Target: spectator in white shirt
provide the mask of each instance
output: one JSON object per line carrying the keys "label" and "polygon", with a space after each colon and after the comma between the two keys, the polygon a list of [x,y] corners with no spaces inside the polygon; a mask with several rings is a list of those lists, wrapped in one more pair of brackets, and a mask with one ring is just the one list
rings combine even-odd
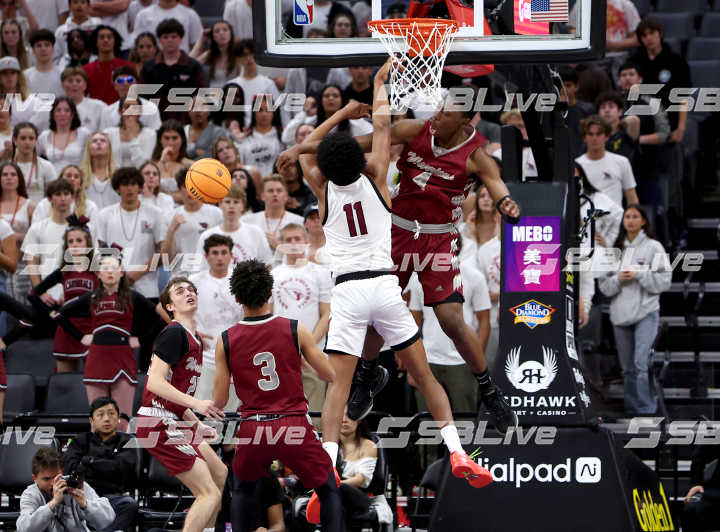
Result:
{"label": "spectator in white shirt", "polygon": [[[71,205],[71,212],[79,216],[85,216],[90,219],[89,227],[94,234],[94,228],[93,221],[96,221],[99,210],[96,204],[91,200],[87,198],[85,190],[85,177],[81,169],[75,165],[68,165],[59,174],[58,179],[64,179],[72,185],[74,190],[73,201]],[[46,196],[37,205],[33,213],[33,223],[51,216],[51,204]]]}
{"label": "spectator in white shirt", "polygon": [[241,40],[253,38],[252,9],[251,0],[228,0],[225,5],[223,16],[223,20],[227,21],[232,25],[236,39]]}
{"label": "spectator in white shirt", "polygon": [[56,179],[58,175],[52,163],[39,156],[37,148],[38,131],[35,125],[29,122],[25,122],[15,125],[13,132],[13,145],[12,158],[22,170],[25,180],[26,189],[31,200],[39,203],[45,196],[45,190],[48,184]]}
{"label": "spectator in white shirt", "polygon": [[[234,243],[232,254],[233,254],[233,264],[254,258],[272,266],[273,254],[262,231],[255,226],[241,221],[241,216],[246,207],[246,199],[245,192],[237,185],[233,185],[227,195],[219,204],[223,217],[222,224],[209,228],[201,234],[195,249],[197,254],[202,254],[202,242],[212,234],[221,234],[230,237]],[[202,262],[203,269],[208,267],[207,263]]]}
{"label": "spectator in white shirt", "polygon": [[238,145],[243,162],[257,167],[263,176],[271,175],[273,168],[279,154],[285,147],[280,140],[282,132],[281,118],[279,109],[272,110],[272,99],[265,95],[256,95],[253,99],[253,110],[249,129],[244,138]]}
{"label": "spectator in white shirt", "polygon": [[113,156],[117,167],[129,166],[138,167],[145,161],[150,160],[156,141],[156,131],[142,126],[137,114],[126,112],[131,108],[139,106],[139,100],[128,98],[120,98],[121,117],[119,127],[113,127],[103,130],[108,136],[113,147]]}
{"label": "spectator in white shirt", "polygon": [[6,110],[6,96],[0,93],[0,160],[10,159],[12,155],[13,149],[12,139],[13,133],[13,127],[11,123],[11,108],[8,103]]}
{"label": "spectator in white shirt", "polygon": [[106,207],[100,211],[97,223],[97,236],[100,247],[111,247],[121,251],[128,281],[133,285],[133,289],[147,298],[159,298],[156,263],[154,264],[155,253],[160,251],[165,238],[167,228],[161,211],[149,203],[140,201],[139,194],[144,182],[142,175],[136,168],[126,168],[116,170],[111,179],[112,186],[121,198],[119,203]]}
{"label": "spectator in white shirt", "polygon": [[64,94],[60,78],[62,71],[53,62],[54,47],[56,39],[52,32],[48,30],[39,30],[30,36],[30,42],[35,60],[35,64],[24,72],[30,91],[36,93],[46,93],[60,96]]}
{"label": "spectator in white shirt", "polygon": [[129,31],[128,16],[127,12],[130,4],[130,0],[94,0],[91,4],[91,15],[101,18],[102,24],[112,27],[120,34],[122,41],[121,50],[126,53],[132,45]]}
{"label": "spectator in white shirt", "polygon": [[[327,268],[308,261],[307,257],[308,245],[308,234],[301,225],[290,224],[281,229],[278,250],[284,257],[283,263],[272,269],[273,281],[272,293],[273,313],[279,316],[297,320],[312,331],[313,340],[322,348],[328,328],[330,315],[330,297],[333,285],[330,272]],[[325,382],[319,379],[315,371],[308,365],[303,363],[302,373],[303,387],[310,411],[321,411],[325,395]]]}
{"label": "spectator in white shirt", "polygon": [[69,4],[70,14],[65,23],[58,27],[55,31],[56,43],[54,52],[54,59],[57,61],[67,53],[67,37],[70,31],[76,29],[80,29],[87,33],[91,32],[102,22],[100,18],[89,16],[90,12],[90,0],[70,0]]}
{"label": "spectator in white shirt", "polygon": [[202,248],[200,237],[208,228],[215,227],[223,221],[223,214],[219,208],[213,205],[206,204],[195,199],[188,193],[185,184],[185,171],[181,170],[176,176],[176,182],[182,198],[182,205],[176,208],[169,225],[164,247],[162,251],[173,264],[173,276],[185,276],[206,268],[204,259],[197,260],[196,250]]}
{"label": "spectator in white shirt", "polygon": [[156,28],[162,21],[173,18],[179,21],[185,29],[185,34],[182,39],[181,49],[187,53],[189,53],[192,47],[202,36],[203,29],[201,19],[195,11],[179,4],[178,0],[158,0],[157,5],[153,5],[141,10],[137,15],[135,19],[134,30],[136,35],[143,32],[149,32],[155,34]]}
{"label": "spectator in white shirt", "polygon": [[128,17],[129,27],[132,33],[134,33],[134,24],[138,13],[143,9],[152,5],[157,4],[157,0],[132,0],[130,5],[128,9]]}
{"label": "spectator in white shirt", "polygon": [[68,224],[66,219],[71,213],[71,207],[73,199],[73,186],[65,180],[56,180],[47,186],[47,195],[52,207],[50,217],[38,221],[30,226],[21,248],[25,259],[29,266],[30,279],[33,287],[38,285],[42,279],[59,267],[62,257],[62,251],[63,235]]}
{"label": "spectator in white shirt", "polygon": [[187,140],[184,127],[180,122],[171,119],[164,122],[162,126],[158,131],[156,143],[151,158],[157,163],[161,170],[161,190],[172,195],[176,201],[181,201],[175,177],[179,170],[190,166],[194,162],[187,157]]}
{"label": "spectator in white shirt", "polygon": [[273,250],[277,248],[279,232],[287,225],[294,223],[302,226],[304,221],[302,217],[286,210],[286,205],[288,198],[287,188],[283,178],[277,174],[273,174],[263,179],[263,187],[262,198],[265,203],[265,210],[261,212],[248,214],[242,219],[248,223],[256,226],[263,230],[270,246]]}
{"label": "spectator in white shirt", "polygon": [[[130,112],[136,115],[139,111],[139,119],[141,126],[157,131],[162,125],[159,109],[154,103],[149,100],[133,95],[134,98],[139,99],[140,105],[140,109],[131,109]],[[137,84],[137,75],[131,66],[121,66],[114,70],[112,74],[113,84],[121,99],[129,97],[133,86]],[[120,100],[106,107],[100,123],[101,130],[117,126],[120,122],[120,115],[119,110]]]}
{"label": "spectator in white shirt", "polygon": [[112,152],[112,147],[109,137],[104,133],[97,132],[93,134],[86,145],[83,160],[80,166],[85,176],[86,195],[91,199],[102,209],[120,201],[120,197],[111,185],[111,177],[114,173],[116,168]]}
{"label": "spectator in white shirt", "polygon": [[0,57],[10,56],[14,57],[18,60],[22,70],[25,70],[31,66],[31,61],[30,50],[26,45],[23,36],[22,29],[16,20],[12,19],[4,20],[0,24]]}
{"label": "spectator in white shirt", "polygon": [[222,332],[239,322],[243,317],[243,310],[228,290],[229,282],[232,271],[229,266],[232,262],[232,252],[233,242],[230,237],[218,234],[212,234],[202,242],[203,253],[210,269],[191,275],[189,279],[198,289],[198,309],[195,316],[198,333],[201,337],[204,345],[201,375],[194,396],[200,399],[212,399],[215,368],[215,347]]}
{"label": "spectator in white shirt", "polygon": [[[269,77],[259,74],[257,65],[255,61],[255,43],[250,38],[237,43],[237,54],[243,67],[243,71],[242,75],[230,80],[229,83],[236,83],[242,87],[244,95],[245,101],[252,101],[255,95],[271,94],[274,101],[278,101],[280,93],[275,83]],[[250,126],[250,113],[246,113],[245,127]]]}
{"label": "spectator in white shirt", "polygon": [[586,173],[588,181],[599,191],[610,197],[618,206],[622,206],[623,196],[628,205],[638,204],[639,200],[636,191],[636,183],[630,162],[626,157],[607,151],[606,144],[611,133],[611,126],[597,115],[593,115],[580,122],[581,134],[587,146],[587,152],[576,159],[582,166]]}
{"label": "spectator in white shirt", "polygon": [[[474,377],[452,342],[443,332],[432,308],[423,306],[423,289],[414,274],[410,283],[411,298],[409,307],[416,321],[421,328],[429,365],[438,382],[446,389],[453,411],[458,412],[472,412],[476,411],[477,385]],[[459,264],[464,290],[463,316],[466,321],[478,336],[482,347],[486,348],[490,331],[490,309],[491,305],[488,288],[483,275],[468,261],[464,261]],[[427,410],[427,406],[421,393],[415,393],[419,410]],[[462,246],[462,239],[458,234],[458,248]]]}
{"label": "spectator in white shirt", "polygon": [[323,264],[320,250],[325,246],[326,240],[321,220],[319,216],[318,205],[313,204],[306,207],[304,213],[304,227],[308,234],[309,240],[308,259],[319,264]]}
{"label": "spectator in white shirt", "polygon": [[[20,25],[27,41],[30,32],[40,29],[34,16],[33,11],[27,6],[27,0],[5,0],[0,3],[0,20],[8,20],[12,19],[17,20]],[[25,16],[20,15],[17,11],[21,8],[25,15]]]}
{"label": "spectator in white shirt", "polygon": [[12,98],[11,103],[12,114],[11,115],[11,122],[13,125],[23,122],[30,121],[35,114],[35,105],[39,101],[32,96],[28,88],[27,80],[20,68],[20,64],[17,58],[10,56],[0,58],[0,91]]}
{"label": "spectator in white shirt", "polygon": [[153,205],[160,209],[163,214],[170,213],[174,210],[176,206],[172,197],[160,191],[160,170],[157,164],[151,160],[147,160],[142,165],[136,165],[139,169],[145,181],[140,197],[141,201],[149,202]]}
{"label": "spectator in white shirt", "polygon": [[52,29],[56,28],[67,21],[69,11],[68,0],[26,0],[27,6],[31,9],[39,28]]}
{"label": "spectator in white shirt", "polygon": [[85,144],[90,134],[89,130],[81,126],[81,121],[75,104],[69,97],[61,97],[56,99],[50,112],[49,129],[42,132],[38,139],[38,152],[52,163],[58,173],[65,166],[69,164],[81,164]]}

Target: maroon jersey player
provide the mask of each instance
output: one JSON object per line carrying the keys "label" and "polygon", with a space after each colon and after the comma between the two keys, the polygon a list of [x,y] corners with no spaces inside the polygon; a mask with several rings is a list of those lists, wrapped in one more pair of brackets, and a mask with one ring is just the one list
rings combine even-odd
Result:
{"label": "maroon jersey player", "polygon": [[[152,443],[147,445],[147,451],[166,467],[170,474],[176,476],[194,494],[195,500],[186,515],[183,532],[199,532],[214,525],[221,502],[221,495],[227,476],[227,468],[206,441],[201,441],[203,436],[215,436],[215,430],[199,422],[194,412],[217,419],[222,416],[222,412],[209,400],[196,399],[193,395],[201,372],[202,343],[194,328],[194,318],[197,308],[197,289],[187,278],[178,277],[170,280],[160,297],[161,306],[174,320],[157,336],[137,423],[137,436],[139,440]],[[193,431],[180,430],[181,420],[192,424]]]}
{"label": "maroon jersey player", "polygon": [[228,399],[231,375],[241,406],[239,410],[242,420],[236,437],[239,441],[233,461],[233,472],[240,484],[232,497],[239,497],[240,503],[232,502],[243,517],[241,532],[255,530],[260,526],[253,494],[256,482],[269,475],[269,467],[276,458],[296,472],[305,487],[315,489],[320,501],[320,508],[307,506],[308,521],[312,513],[319,514],[324,531],[344,531],[341,499],[335,472],[329,456],[322,447],[307,416],[307,404],[302,387],[302,357],[310,364],[324,381],[333,381],[335,373],[325,356],[317,347],[310,331],[297,321],[272,315],[269,302],[274,278],[262,262],[251,260],[237,263],[230,281],[231,292],[243,308],[245,319],[221,334],[216,347],[216,368],[214,388],[214,403],[219,406],[225,405]]}
{"label": "maroon jersey player", "polygon": [[[462,285],[457,254],[457,224],[462,218],[461,206],[472,186],[476,175],[485,184],[500,212],[509,219],[517,219],[520,214],[519,206],[513,201],[495,163],[481,148],[487,141],[470,124],[474,111],[457,111],[451,94],[444,106],[429,120],[398,120],[391,127],[391,145],[405,145],[398,164],[400,183],[393,198],[392,257],[403,289],[417,265],[425,265],[417,271],[425,296],[425,305],[433,307],[442,329],[468,364],[480,386],[480,396],[490,411],[496,426],[502,432],[517,424],[517,417],[504,399],[502,392],[491,380],[480,339],[464,321],[462,309]],[[377,356],[383,340],[372,329],[368,335],[355,387],[348,404],[348,417],[356,420],[371,409],[373,393],[378,392],[376,382],[384,379],[377,364]],[[286,159],[293,159],[300,154],[316,151],[317,145],[306,143],[289,150],[280,156],[279,166]],[[371,150],[372,134],[356,138],[365,151]],[[450,263],[451,267],[434,267],[435,263],[444,265]]]}

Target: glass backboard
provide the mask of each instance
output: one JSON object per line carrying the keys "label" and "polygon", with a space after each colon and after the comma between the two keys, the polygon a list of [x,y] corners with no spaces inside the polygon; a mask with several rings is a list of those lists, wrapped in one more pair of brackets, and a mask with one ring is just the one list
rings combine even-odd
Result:
{"label": "glass backboard", "polygon": [[[427,2],[404,0],[368,0],[333,2],[314,0],[253,0],[254,36],[257,46],[257,62],[263,65],[284,67],[378,65],[386,60],[387,54],[380,40],[367,30],[367,21],[405,16],[451,18],[457,21],[460,27],[445,64],[559,63],[592,60],[604,56],[606,0],[438,0]],[[342,16],[352,12],[352,17]]]}

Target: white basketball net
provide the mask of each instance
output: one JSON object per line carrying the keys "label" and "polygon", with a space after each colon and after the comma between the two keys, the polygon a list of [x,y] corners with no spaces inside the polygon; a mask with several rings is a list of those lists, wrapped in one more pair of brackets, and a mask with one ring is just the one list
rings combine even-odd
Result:
{"label": "white basketball net", "polygon": [[368,26],[382,41],[392,59],[392,65],[390,77],[390,104],[392,109],[403,112],[412,105],[437,105],[441,103],[443,96],[440,84],[443,66],[458,27],[452,20],[436,19],[388,19],[368,22]]}

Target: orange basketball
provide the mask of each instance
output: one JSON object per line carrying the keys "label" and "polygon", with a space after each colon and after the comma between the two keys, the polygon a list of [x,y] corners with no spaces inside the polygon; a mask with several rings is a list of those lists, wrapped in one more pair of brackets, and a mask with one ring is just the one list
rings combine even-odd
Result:
{"label": "orange basketball", "polygon": [[231,186],[231,176],[229,171],[222,163],[215,159],[209,158],[205,158],[199,160],[192,164],[187,173],[185,182],[188,193],[197,200],[212,204],[217,203],[226,196]]}

